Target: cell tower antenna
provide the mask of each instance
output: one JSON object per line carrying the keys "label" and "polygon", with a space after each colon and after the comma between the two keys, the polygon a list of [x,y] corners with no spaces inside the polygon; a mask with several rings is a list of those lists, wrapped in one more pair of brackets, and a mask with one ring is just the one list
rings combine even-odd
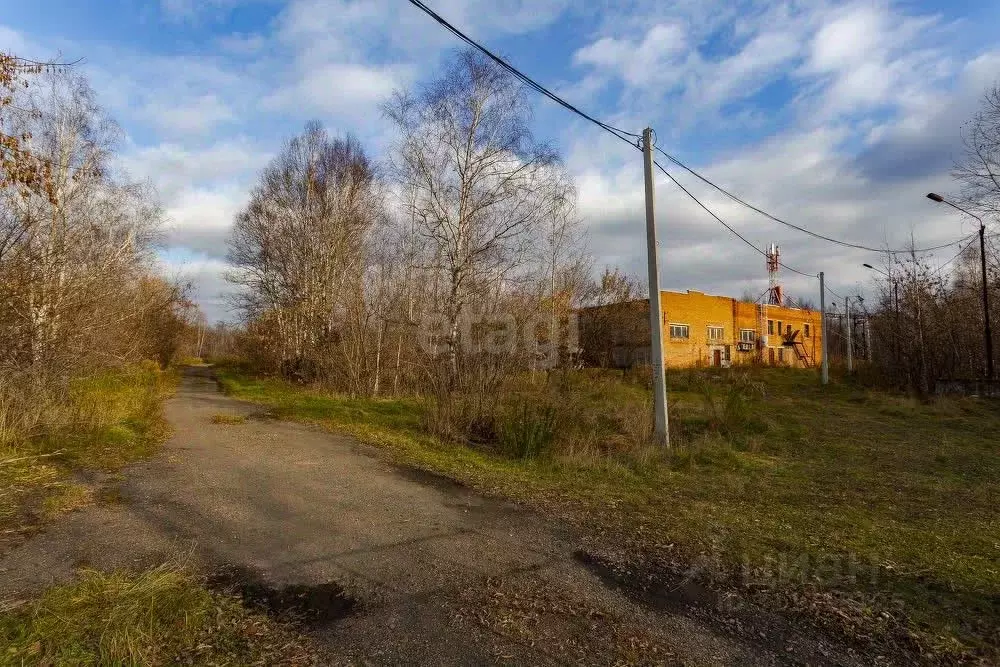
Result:
{"label": "cell tower antenna", "polygon": [[772,243],[768,248],[766,255],[766,261],[769,278],[769,284],[767,300],[767,304],[781,306],[783,305],[783,297],[782,288],[778,282],[778,275],[780,264],[780,253],[778,245]]}

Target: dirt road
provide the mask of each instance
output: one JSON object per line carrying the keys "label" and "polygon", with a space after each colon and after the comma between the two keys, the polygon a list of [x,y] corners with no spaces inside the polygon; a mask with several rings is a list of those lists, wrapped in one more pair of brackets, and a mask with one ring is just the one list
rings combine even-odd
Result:
{"label": "dirt road", "polygon": [[[69,515],[0,560],[0,595],[30,592],[71,576],[76,567],[140,566],[180,557],[209,572],[229,572],[240,582],[273,587],[298,585],[299,597],[317,603],[310,632],[337,662],[461,664],[586,662],[603,665],[614,660],[706,664],[774,664],[789,660],[783,647],[756,645],[725,636],[687,617],[650,610],[606,585],[573,557],[576,546],[571,534],[559,523],[424,474],[397,468],[354,440],[305,426],[254,417],[260,408],[222,395],[206,369],[189,371],[165,413],[175,432],[157,457],[126,470],[114,502],[101,503]],[[211,417],[223,412],[250,416],[245,424],[214,424]]]}

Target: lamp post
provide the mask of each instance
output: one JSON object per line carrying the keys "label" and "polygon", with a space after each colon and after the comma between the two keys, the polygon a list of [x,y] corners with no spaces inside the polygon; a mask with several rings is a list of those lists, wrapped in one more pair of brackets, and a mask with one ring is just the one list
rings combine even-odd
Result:
{"label": "lamp post", "polygon": [[878,273],[889,279],[893,287],[893,300],[895,316],[898,322],[899,314],[898,285],[898,281],[892,275],[869,264],[865,263],[862,266]]}
{"label": "lamp post", "polygon": [[985,226],[981,217],[945,199],[940,194],[930,193],[925,196],[933,201],[946,204],[976,219],[980,223],[979,232],[982,281],[982,294],[984,313],[984,326],[985,348],[987,360],[987,379],[993,380],[994,376],[994,364],[988,293],[987,277],[985,255]]}

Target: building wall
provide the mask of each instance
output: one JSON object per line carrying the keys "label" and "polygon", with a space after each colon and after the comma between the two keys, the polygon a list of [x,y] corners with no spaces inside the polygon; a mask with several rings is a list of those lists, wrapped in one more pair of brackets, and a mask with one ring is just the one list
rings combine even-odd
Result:
{"label": "building wall", "polygon": [[[689,289],[686,293],[662,291],[660,296],[664,322],[664,362],[669,367],[677,367],[748,364],[757,361],[779,365],[801,367],[812,366],[821,362],[821,317],[819,311],[744,303],[733,298],[709,295]],[[801,343],[806,359],[801,358],[795,347],[784,345],[784,335],[792,332]],[[742,330],[753,331],[753,342],[740,340]],[[762,323],[761,308],[766,315]],[[783,331],[777,331],[779,322]],[[687,336],[682,335],[685,325]],[[768,321],[772,322],[769,334]]]}

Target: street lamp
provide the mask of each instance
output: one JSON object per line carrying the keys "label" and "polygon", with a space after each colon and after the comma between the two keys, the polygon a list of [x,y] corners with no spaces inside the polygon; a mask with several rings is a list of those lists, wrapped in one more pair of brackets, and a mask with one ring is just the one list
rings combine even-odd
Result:
{"label": "street lamp", "polygon": [[862,266],[877,272],[891,279],[891,276],[886,272],[879,269],[868,263],[864,263]]}
{"label": "street lamp", "polygon": [[878,273],[889,279],[893,287],[893,297],[895,312],[898,321],[899,306],[898,295],[898,281],[891,274],[881,270],[865,262],[862,266]]}
{"label": "street lamp", "polygon": [[985,253],[985,226],[982,218],[935,193],[930,193],[926,196],[933,201],[946,204],[978,220],[980,224],[979,231],[982,283],[982,294],[984,313],[984,332],[987,363],[987,379],[994,379],[994,364],[988,293]]}

